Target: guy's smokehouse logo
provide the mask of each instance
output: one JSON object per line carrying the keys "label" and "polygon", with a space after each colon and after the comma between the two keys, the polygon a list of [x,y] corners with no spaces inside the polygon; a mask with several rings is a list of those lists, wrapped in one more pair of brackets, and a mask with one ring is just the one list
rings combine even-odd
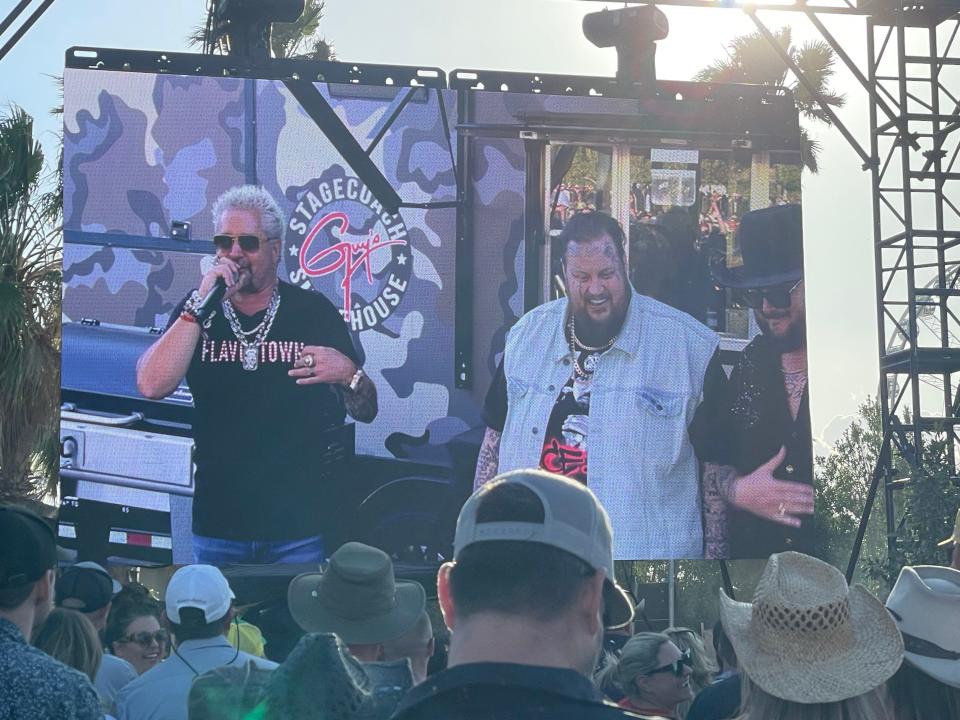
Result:
{"label": "guy's smokehouse logo", "polygon": [[337,177],[312,184],[294,209],[288,227],[284,257],[290,281],[304,288],[325,289],[314,282],[329,276],[336,277],[341,313],[354,332],[375,328],[390,316],[401,303],[411,277],[412,259],[406,228],[400,215],[387,212],[363,183],[355,177]]}

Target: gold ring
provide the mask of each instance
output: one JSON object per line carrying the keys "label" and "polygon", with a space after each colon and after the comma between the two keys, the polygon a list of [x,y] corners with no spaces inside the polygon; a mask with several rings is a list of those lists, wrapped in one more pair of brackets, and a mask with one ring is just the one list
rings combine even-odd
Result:
{"label": "gold ring", "polygon": [[305,354],[302,356],[302,360],[305,367],[312,368],[314,365],[315,360],[312,354]]}
{"label": "gold ring", "polygon": [[778,507],[778,513],[780,517],[784,517],[786,513],[786,509],[785,505],[782,501]]}

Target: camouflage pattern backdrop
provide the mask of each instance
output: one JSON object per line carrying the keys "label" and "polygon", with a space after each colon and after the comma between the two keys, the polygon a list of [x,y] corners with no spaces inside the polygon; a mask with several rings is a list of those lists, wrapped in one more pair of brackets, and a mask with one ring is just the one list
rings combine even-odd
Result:
{"label": "camouflage pattern backdrop", "polygon": [[[479,422],[477,404],[467,391],[454,390],[453,348],[455,208],[403,209],[395,216],[386,213],[280,81],[110,72],[67,69],[65,79],[65,227],[64,322],[87,319],[134,328],[164,327],[175,304],[200,281],[199,259],[208,252],[169,240],[173,221],[189,221],[193,240],[208,240],[214,234],[210,210],[215,199],[229,187],[247,182],[261,183],[276,197],[288,219],[278,273],[284,280],[320,291],[342,310],[379,393],[380,414],[374,423],[357,427],[357,452],[386,455],[386,438],[439,445]],[[345,85],[319,85],[322,93],[364,149],[369,146],[407,93],[414,93],[370,155],[405,203],[449,202],[456,199],[455,138],[446,136],[438,103],[445,103],[451,129],[457,124],[455,94],[451,91]],[[70,347],[64,347],[64,364],[71,362]],[[346,242],[365,251],[344,252]]]}

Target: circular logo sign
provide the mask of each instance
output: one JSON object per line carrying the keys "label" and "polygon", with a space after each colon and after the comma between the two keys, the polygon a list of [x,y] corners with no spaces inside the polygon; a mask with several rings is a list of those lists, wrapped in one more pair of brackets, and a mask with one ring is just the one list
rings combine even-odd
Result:
{"label": "circular logo sign", "polygon": [[302,196],[289,221],[284,244],[284,263],[289,281],[304,288],[313,288],[335,301],[353,333],[376,328],[398,308],[407,289],[411,275],[412,259],[407,230],[400,215],[386,212],[364,183],[355,177],[343,176],[313,182]]}

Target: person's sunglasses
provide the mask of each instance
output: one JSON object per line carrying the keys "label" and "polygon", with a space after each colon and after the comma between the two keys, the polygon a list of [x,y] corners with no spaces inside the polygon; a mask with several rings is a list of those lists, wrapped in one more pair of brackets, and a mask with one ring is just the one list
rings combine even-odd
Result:
{"label": "person's sunglasses", "polygon": [[259,250],[261,241],[257,235],[245,234],[235,236],[226,234],[218,234],[212,238],[214,246],[219,251],[229,252],[233,249],[234,240],[238,242],[242,251],[247,252],[255,252]]}
{"label": "person's sunglasses", "polygon": [[684,667],[689,667],[691,663],[690,654],[689,650],[683,652],[680,658],[669,664],[650,671],[645,675],[652,675],[660,673],[670,672],[679,678],[683,676],[684,672]]}
{"label": "person's sunglasses", "polygon": [[795,283],[762,288],[739,290],[739,299],[745,305],[754,309],[761,309],[765,298],[771,306],[780,309],[790,308],[792,294],[804,280],[802,278]]}
{"label": "person's sunglasses", "polygon": [[144,631],[121,638],[118,642],[127,643],[135,643],[144,648],[149,648],[154,641],[161,646],[165,646],[169,640],[169,634],[164,630],[159,630],[152,633]]}

